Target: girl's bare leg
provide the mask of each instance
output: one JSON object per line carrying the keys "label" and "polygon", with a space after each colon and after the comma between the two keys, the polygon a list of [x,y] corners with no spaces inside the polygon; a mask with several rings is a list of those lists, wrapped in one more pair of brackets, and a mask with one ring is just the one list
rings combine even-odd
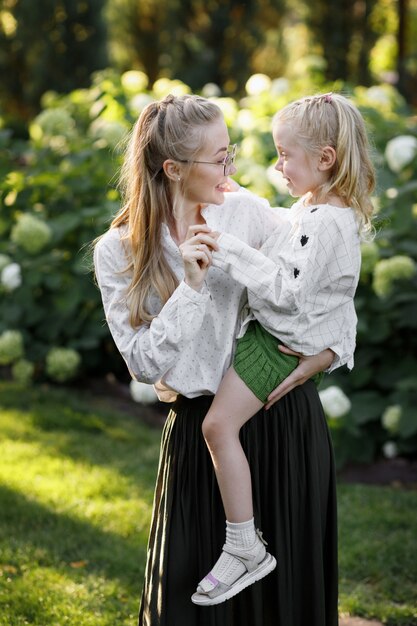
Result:
{"label": "girl's bare leg", "polygon": [[208,413],[203,422],[203,433],[211,455],[227,519],[230,522],[243,522],[253,517],[253,509],[251,479],[249,465],[239,439],[239,432],[242,426],[264,405],[244,383],[231,367],[224,377]]}
{"label": "girl's bare leg", "polygon": [[226,514],[226,540],[221,554],[209,573],[198,583],[197,592],[191,597],[194,603],[205,606],[219,603],[231,597],[249,585],[269,574],[276,566],[276,559],[266,552],[264,544],[254,523],[250,468],[239,439],[239,430],[263,405],[238,376],[232,368],[226,373],[210,409],[203,422],[203,433],[212,458]]}

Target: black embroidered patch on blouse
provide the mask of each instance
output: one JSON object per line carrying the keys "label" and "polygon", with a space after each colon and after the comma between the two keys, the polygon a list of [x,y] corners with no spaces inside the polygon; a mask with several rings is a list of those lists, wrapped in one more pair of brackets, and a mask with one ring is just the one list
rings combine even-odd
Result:
{"label": "black embroidered patch on blouse", "polygon": [[301,239],[300,240],[301,245],[304,246],[307,244],[309,237],[305,235],[302,235]]}
{"label": "black embroidered patch on blouse", "polygon": [[318,207],[316,207],[312,209],[311,210],[310,212],[312,213],[318,210]]}
{"label": "black embroidered patch on blouse", "polygon": [[297,278],[300,273],[300,270],[299,269],[295,267],[294,270],[294,278]]}

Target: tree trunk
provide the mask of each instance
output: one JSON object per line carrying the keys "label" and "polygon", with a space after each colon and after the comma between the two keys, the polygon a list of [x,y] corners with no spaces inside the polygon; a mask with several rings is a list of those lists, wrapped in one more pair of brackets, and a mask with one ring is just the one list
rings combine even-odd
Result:
{"label": "tree trunk", "polygon": [[397,58],[398,86],[399,91],[407,98],[408,94],[407,83],[407,75],[405,62],[406,60],[407,36],[406,26],[407,8],[408,10],[407,0],[398,0],[398,25],[397,38],[398,54]]}

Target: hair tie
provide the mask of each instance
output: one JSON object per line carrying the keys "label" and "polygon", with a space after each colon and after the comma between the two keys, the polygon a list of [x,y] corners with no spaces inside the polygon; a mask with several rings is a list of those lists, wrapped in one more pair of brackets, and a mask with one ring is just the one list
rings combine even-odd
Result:
{"label": "hair tie", "polygon": [[173,104],[176,98],[175,97],[173,94],[168,94],[164,99],[159,102],[165,106],[166,106],[170,104]]}
{"label": "hair tie", "polygon": [[324,94],[323,98],[325,103],[332,103],[332,92],[328,92],[330,93]]}

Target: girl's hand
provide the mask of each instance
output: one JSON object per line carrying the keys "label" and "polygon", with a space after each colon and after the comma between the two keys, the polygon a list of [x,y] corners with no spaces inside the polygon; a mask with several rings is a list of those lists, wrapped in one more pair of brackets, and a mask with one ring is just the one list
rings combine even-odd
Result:
{"label": "girl's hand", "polygon": [[196,291],[200,291],[211,263],[211,254],[213,250],[218,250],[218,244],[211,235],[210,228],[206,225],[201,224],[188,227],[187,233],[185,241],[179,247],[183,259],[185,275],[184,279],[187,284]]}
{"label": "girl's hand", "polygon": [[225,189],[225,191],[231,192],[232,191],[237,191],[240,189],[240,185],[233,179],[229,177],[228,176],[227,182],[227,186]]}
{"label": "girl's hand", "polygon": [[327,369],[333,361],[334,357],[334,353],[331,349],[327,349],[316,355],[310,356],[306,356],[292,350],[280,344],[279,349],[283,353],[299,357],[299,363],[297,367],[268,397],[268,401],[264,408],[269,409],[275,403],[295,387],[302,384],[314,375]]}

